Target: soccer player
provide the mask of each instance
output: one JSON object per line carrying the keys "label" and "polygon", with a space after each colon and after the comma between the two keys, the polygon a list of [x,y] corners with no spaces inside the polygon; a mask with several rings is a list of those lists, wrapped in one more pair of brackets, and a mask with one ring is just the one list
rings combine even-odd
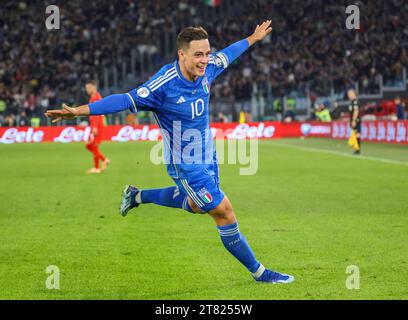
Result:
{"label": "soccer player", "polygon": [[[47,116],[54,118],[53,122],[78,116],[112,113],[127,110],[134,112],[145,110],[152,111],[155,118],[162,131],[167,170],[176,185],[158,189],[142,189],[129,185],[123,191],[120,212],[124,217],[128,211],[143,204],[152,203],[163,206],[183,209],[195,213],[207,213],[214,219],[223,244],[228,251],[246,267],[256,281],[272,283],[291,283],[295,277],[267,269],[257,260],[246,239],[240,231],[231,202],[219,187],[218,164],[214,145],[209,126],[209,107],[210,85],[229,65],[255,43],[262,40],[272,31],[271,19],[257,26],[253,34],[216,53],[211,53],[207,32],[201,27],[188,27],[182,30],[177,38],[178,58],[172,63],[164,66],[151,78],[138,88],[124,94],[111,95],[97,102],[75,108],[65,106],[63,110],[50,110],[46,112]],[[193,162],[190,152],[194,148]]]}
{"label": "soccer player", "polygon": [[357,144],[353,146],[354,150],[353,154],[358,155],[360,154],[361,150],[361,116],[360,107],[357,99],[357,95],[354,89],[355,88],[349,88],[347,91],[347,95],[350,102],[349,106],[350,118],[350,126],[352,130],[354,130],[355,136],[356,134]]}
{"label": "soccer player", "polygon": [[[86,148],[93,154],[94,167],[87,171],[88,174],[98,174],[105,170],[110,162],[110,160],[103,155],[99,149],[99,146],[102,140],[102,136],[104,125],[104,115],[96,115],[94,116],[90,116],[89,119],[91,130],[91,134],[89,140],[86,144]],[[86,84],[85,89],[87,93],[90,98],[89,103],[93,103],[98,101],[103,98],[97,90],[97,86],[96,81],[92,80],[88,80]],[[103,167],[99,168],[99,161],[102,161],[102,166]]]}

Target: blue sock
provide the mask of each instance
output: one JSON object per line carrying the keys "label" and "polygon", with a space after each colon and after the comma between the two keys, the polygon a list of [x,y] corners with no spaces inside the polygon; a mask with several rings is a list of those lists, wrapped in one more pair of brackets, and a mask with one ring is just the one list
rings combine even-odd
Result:
{"label": "blue sock", "polygon": [[248,269],[251,273],[256,274],[258,270],[264,268],[256,259],[244,236],[240,233],[237,222],[232,224],[223,226],[217,226],[223,243],[226,249]]}
{"label": "blue sock", "polygon": [[187,211],[192,212],[187,200],[188,196],[181,190],[176,186],[164,188],[158,189],[143,189],[141,192],[141,203],[152,203],[163,206],[177,208],[181,208]]}

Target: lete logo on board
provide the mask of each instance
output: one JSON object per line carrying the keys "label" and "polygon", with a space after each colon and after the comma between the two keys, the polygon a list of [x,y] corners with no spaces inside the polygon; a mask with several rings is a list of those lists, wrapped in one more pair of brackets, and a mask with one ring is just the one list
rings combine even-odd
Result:
{"label": "lete logo on board", "polygon": [[305,123],[301,125],[301,131],[303,135],[307,136],[310,132],[312,128],[312,125],[307,123]]}

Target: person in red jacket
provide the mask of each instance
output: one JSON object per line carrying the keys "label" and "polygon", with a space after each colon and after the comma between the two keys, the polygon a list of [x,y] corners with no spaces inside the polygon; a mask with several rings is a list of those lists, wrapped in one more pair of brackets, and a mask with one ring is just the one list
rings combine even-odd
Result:
{"label": "person in red jacket", "polygon": [[[90,116],[89,118],[91,130],[90,138],[86,144],[86,148],[93,154],[94,166],[86,172],[89,174],[97,173],[96,174],[103,172],[107,167],[110,161],[110,160],[103,155],[99,150],[99,146],[102,140],[103,131],[104,127],[104,115],[98,116]],[[86,84],[85,89],[90,98],[89,103],[92,103],[102,99],[102,97],[97,90],[96,80],[89,80]],[[99,169],[99,161],[102,161],[102,165]]]}

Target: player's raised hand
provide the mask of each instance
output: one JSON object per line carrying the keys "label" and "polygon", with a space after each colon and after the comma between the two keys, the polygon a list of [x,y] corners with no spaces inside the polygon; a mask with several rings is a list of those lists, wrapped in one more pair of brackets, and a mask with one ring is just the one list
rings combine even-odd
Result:
{"label": "player's raised hand", "polygon": [[248,40],[250,45],[254,44],[255,42],[263,40],[266,36],[272,32],[272,20],[267,20],[262,23],[263,24],[257,25],[257,26],[253,34],[247,38]]}
{"label": "player's raised hand", "polygon": [[53,123],[58,122],[64,119],[73,119],[77,117],[78,116],[76,108],[74,108],[70,107],[65,104],[63,104],[63,109],[59,110],[48,110],[45,112],[45,116],[53,119],[52,121]]}

